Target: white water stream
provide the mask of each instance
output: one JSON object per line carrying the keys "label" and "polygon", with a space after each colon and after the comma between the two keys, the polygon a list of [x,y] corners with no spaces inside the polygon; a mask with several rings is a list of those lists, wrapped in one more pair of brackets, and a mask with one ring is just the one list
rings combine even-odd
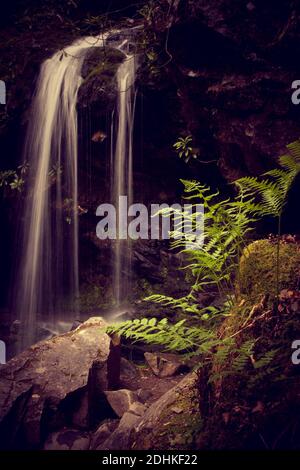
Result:
{"label": "white water stream", "polygon": [[[24,217],[18,266],[19,272],[14,299],[21,324],[22,335],[21,350],[35,341],[37,322],[40,317],[55,320],[55,316],[62,313],[62,301],[68,298],[72,307],[73,317],[76,312],[79,290],[78,256],[78,137],[76,108],[78,91],[82,81],[81,72],[86,55],[91,47],[103,47],[112,31],[95,38],[91,37],[80,39],[62,51],[56,53],[42,64],[32,105],[25,147],[24,159],[29,165],[28,183],[24,201]],[[135,60],[133,55],[126,54],[125,60],[120,66],[117,73],[118,99],[115,128],[117,133],[115,139],[113,165],[113,183],[112,198],[116,203],[119,195],[128,195],[128,200],[132,201],[132,134],[134,110],[134,100]],[[118,240],[114,247],[114,266],[113,273],[116,303],[120,303],[122,295],[122,251],[124,244]],[[122,39],[119,44],[113,43],[113,47],[125,51],[127,40]],[[130,253],[127,246],[126,264],[125,269],[130,269]]]}

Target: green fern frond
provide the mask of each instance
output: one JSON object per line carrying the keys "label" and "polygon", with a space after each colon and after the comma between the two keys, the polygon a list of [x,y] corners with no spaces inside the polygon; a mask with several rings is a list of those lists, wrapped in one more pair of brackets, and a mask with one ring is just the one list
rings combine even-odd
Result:
{"label": "green fern frond", "polygon": [[201,351],[202,344],[206,352],[210,341],[215,340],[215,334],[208,329],[196,327],[190,327],[186,325],[186,320],[182,320],[174,324],[169,323],[165,318],[159,322],[154,318],[150,319],[145,319],[128,321],[117,324],[110,325],[106,330],[107,334],[115,333],[121,335],[134,341],[140,341],[149,344],[154,344],[163,346],[166,351],[175,351],[179,352],[193,350]]}
{"label": "green fern frond", "polygon": [[235,183],[237,187],[242,189],[247,197],[258,198],[260,199],[260,203],[252,207],[253,213],[261,215],[270,215],[276,217],[280,217],[286,204],[288,193],[296,177],[300,171],[300,142],[299,140],[292,143],[287,146],[289,153],[286,154],[279,157],[278,161],[280,168],[274,169],[269,171],[264,174],[266,178],[260,179],[256,177],[245,177],[238,179]]}

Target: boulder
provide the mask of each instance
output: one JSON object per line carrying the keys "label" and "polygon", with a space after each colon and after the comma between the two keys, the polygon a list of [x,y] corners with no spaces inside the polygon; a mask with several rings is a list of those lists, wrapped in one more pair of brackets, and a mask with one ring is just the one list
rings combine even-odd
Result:
{"label": "boulder", "polygon": [[[165,450],[174,448],[176,449],[178,445],[178,430],[180,431],[181,441],[184,442],[191,437],[190,432],[195,422],[200,421],[199,410],[195,407],[194,392],[195,385],[197,378],[197,374],[193,372],[184,377],[179,383],[169,390],[149,407],[132,429],[128,443],[128,449],[144,450],[145,449],[161,449]],[[173,441],[176,435],[176,442]]]}
{"label": "boulder", "polygon": [[89,394],[87,389],[84,389],[84,390],[80,399],[78,407],[76,407],[74,411],[72,409],[72,423],[76,428],[80,428],[84,429],[88,428],[90,420],[89,411],[90,411],[89,398]]}
{"label": "boulder", "polygon": [[140,402],[145,403],[149,401],[153,395],[151,391],[141,388],[136,391],[136,392],[138,399]]}
{"label": "boulder", "polygon": [[115,430],[118,426],[120,421],[116,420],[105,420],[107,421],[103,422],[92,436],[91,439],[90,450],[94,450],[100,447],[109,437]]}
{"label": "boulder", "polygon": [[90,445],[90,437],[88,433],[84,433],[75,429],[65,429],[58,432],[52,433],[47,439],[44,445],[43,450],[88,450]]}
{"label": "boulder", "polygon": [[146,411],[148,407],[138,402],[134,402],[131,406],[128,411],[124,413],[117,428],[108,438],[103,444],[97,447],[97,450],[125,450],[130,448],[130,438],[133,431],[138,425]]}
{"label": "boulder", "polygon": [[172,354],[154,353],[146,352],[144,355],[145,359],[152,371],[155,375],[161,378],[166,377],[171,377],[180,372],[185,371],[189,368],[184,362],[178,355]]}
{"label": "boulder", "polygon": [[[0,446],[4,448],[39,448],[43,437],[57,426],[61,427],[65,420],[69,421],[73,410],[75,414],[75,423],[83,425],[88,418],[89,410],[96,403],[103,407],[102,420],[106,415],[109,407],[102,392],[110,388],[107,369],[113,367],[111,356],[118,360],[118,356],[111,355],[113,349],[109,336],[104,332],[105,322],[100,318],[91,318],[73,331],[36,344],[15,357],[0,369]],[[100,420],[101,410],[96,408],[95,412]],[[88,404],[87,401],[86,390],[88,390]]]}
{"label": "boulder", "polygon": [[[277,285],[276,268],[277,244],[276,240],[268,239],[261,239],[249,244],[244,250],[240,260],[239,273],[239,281],[237,288],[242,295],[246,295],[254,304],[262,295],[267,294],[272,298],[276,297],[277,293]],[[300,246],[298,242],[294,241],[289,242],[284,236],[280,241],[279,261],[280,267],[279,280],[279,289],[298,290],[300,275],[299,269],[300,261]]]}
{"label": "boulder", "polygon": [[121,418],[124,414],[124,413],[128,411],[133,403],[137,400],[137,394],[131,390],[123,389],[113,391],[108,391],[104,392],[108,401],[110,405],[117,415]]}
{"label": "boulder", "polygon": [[131,383],[140,379],[140,372],[133,362],[131,362],[127,359],[123,357],[121,357],[120,366],[120,379],[121,383],[126,382]]}

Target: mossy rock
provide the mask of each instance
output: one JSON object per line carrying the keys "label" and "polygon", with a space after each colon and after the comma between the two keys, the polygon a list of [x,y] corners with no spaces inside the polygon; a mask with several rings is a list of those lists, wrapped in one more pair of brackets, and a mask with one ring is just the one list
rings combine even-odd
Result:
{"label": "mossy rock", "polygon": [[125,58],[124,54],[120,51],[116,49],[107,48],[93,47],[87,54],[83,66],[82,71],[82,75],[84,80],[88,80],[94,76],[102,73],[106,77],[110,77],[114,76],[119,66]]}
{"label": "mossy rock", "polygon": [[202,425],[201,419],[195,398],[195,382],[197,377],[195,372],[187,375],[177,384],[163,395],[149,407],[138,426],[133,433],[131,437],[131,450],[190,450],[193,446],[194,436],[198,433]]}
{"label": "mossy rock", "polygon": [[[276,262],[277,246],[275,242],[265,239],[252,242],[244,251],[240,261],[240,277],[238,289],[241,295],[247,297],[252,300],[257,300],[262,294],[268,294],[272,297],[276,295],[277,288],[276,283]],[[279,275],[279,290],[286,289],[297,289],[300,276],[300,246],[296,243],[287,243],[281,240],[279,254],[279,264],[280,268]]]}
{"label": "mossy rock", "polygon": [[83,81],[80,88],[78,99],[79,105],[85,106],[97,102],[101,98],[108,102],[115,100],[116,90],[116,83],[115,78],[118,67],[123,61],[125,57],[121,51],[109,48],[105,48],[93,47],[88,53],[83,64],[82,73]]}

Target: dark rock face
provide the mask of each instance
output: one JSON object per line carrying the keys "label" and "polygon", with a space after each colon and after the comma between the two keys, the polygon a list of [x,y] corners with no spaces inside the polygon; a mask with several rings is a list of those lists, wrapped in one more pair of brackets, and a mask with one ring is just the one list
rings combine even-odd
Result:
{"label": "dark rock face", "polygon": [[106,114],[110,110],[112,110],[116,97],[116,92],[115,75],[118,67],[124,59],[123,53],[117,50],[105,47],[105,49],[98,47],[91,48],[85,59],[82,70],[82,75],[83,81],[79,91],[78,102],[78,106],[90,106],[97,103],[96,109],[104,109],[102,114]]}
{"label": "dark rock face", "polygon": [[297,2],[284,1],[275,3],[268,0],[260,2],[244,2],[220,0],[210,2],[200,1],[181,2],[182,7],[176,23],[170,30],[169,50],[174,60],[170,64],[170,72],[176,79],[181,110],[187,131],[193,135],[200,150],[201,160],[217,159],[222,173],[229,181],[245,173],[258,173],[268,167],[289,142],[299,137],[300,132],[298,107],[291,103],[291,84],[299,75],[299,62],[295,57],[293,52],[299,48],[300,38],[299,6]]}

